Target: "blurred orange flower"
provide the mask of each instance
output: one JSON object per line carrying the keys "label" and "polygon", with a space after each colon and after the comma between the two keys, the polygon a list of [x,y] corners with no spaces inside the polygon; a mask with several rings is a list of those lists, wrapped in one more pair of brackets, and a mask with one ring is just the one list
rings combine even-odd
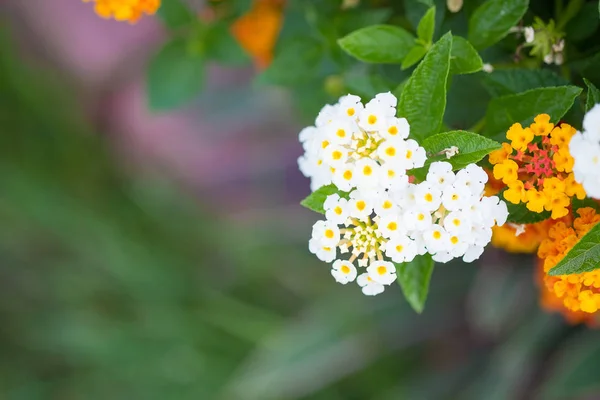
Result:
{"label": "blurred orange flower", "polygon": [[268,66],[272,59],[273,55],[273,50],[283,22],[283,0],[255,0],[251,10],[234,22],[231,27],[232,33],[241,45],[250,55],[254,57],[256,64],[261,68]]}
{"label": "blurred orange flower", "polygon": [[95,10],[98,15],[104,18],[113,18],[118,21],[127,21],[134,24],[143,14],[150,15],[155,14],[158,9],[159,9],[161,0],[82,0],[85,2],[95,2]]}
{"label": "blurred orange flower", "polygon": [[596,224],[600,221],[600,217],[593,208],[581,208],[576,212],[579,216],[570,223],[562,221],[556,222],[550,229],[547,238],[543,240],[538,250],[538,257],[542,259],[544,276],[543,280],[546,290],[555,296],[565,309],[575,312],[582,312],[592,314],[596,313],[600,308],[600,270],[596,270],[577,274],[554,276],[547,275],[548,271],[555,266],[586,233]]}
{"label": "blurred orange flower", "polygon": [[539,300],[541,308],[549,312],[556,312],[562,314],[568,323],[573,324],[585,323],[588,325],[597,325],[598,323],[596,314],[592,314],[581,311],[573,311],[565,306],[562,299],[557,296],[554,292],[547,287],[545,280],[547,275],[544,271],[544,260],[539,258],[538,259],[536,270],[535,279],[540,291]]}
{"label": "blurred orange flower", "polygon": [[550,219],[533,224],[518,225],[507,223],[502,226],[494,226],[492,229],[493,234],[491,242],[494,247],[500,248],[512,253],[534,253],[538,248],[540,244],[547,236],[549,228],[554,222]]}

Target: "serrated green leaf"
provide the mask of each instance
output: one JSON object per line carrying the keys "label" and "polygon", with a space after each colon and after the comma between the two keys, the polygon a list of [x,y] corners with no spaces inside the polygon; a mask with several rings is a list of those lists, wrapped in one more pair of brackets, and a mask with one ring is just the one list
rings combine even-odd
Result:
{"label": "serrated green leaf", "polygon": [[482,60],[479,54],[471,44],[465,39],[459,36],[453,36],[451,55],[450,74],[468,74],[477,72],[481,70],[483,66]]}
{"label": "serrated green leaf", "polygon": [[297,37],[296,39],[288,41],[285,46],[280,46],[280,49],[269,66],[259,77],[260,82],[278,85],[293,85],[306,83],[312,81],[318,69],[323,52],[323,48],[320,42],[315,39],[308,37]]}
{"label": "serrated green leaf", "polygon": [[599,104],[600,102],[600,91],[595,85],[585,78],[583,78],[584,81],[588,89],[587,97],[586,102],[586,112],[590,110],[595,104]]}
{"label": "serrated green leaf", "polygon": [[[551,211],[545,211],[538,213],[531,211],[527,208],[525,203],[514,204],[506,200],[505,201],[509,214],[507,220],[509,222],[517,224],[528,224],[540,222],[548,219],[551,215]],[[504,196],[499,195],[500,198],[504,199]]]}
{"label": "serrated green leaf", "polygon": [[452,45],[452,35],[448,32],[434,44],[412,74],[402,91],[398,106],[398,115],[407,118],[411,127],[411,134],[416,138],[421,140],[432,134],[437,133],[441,126],[446,104],[446,91],[450,60],[450,53]]}
{"label": "serrated green leaf", "polygon": [[184,39],[177,38],[165,44],[165,46],[151,59],[147,73],[147,87],[149,107],[154,110],[164,110],[176,108],[186,103],[199,93],[204,83],[204,61],[201,55],[193,52]]}
{"label": "serrated green leaf", "polygon": [[527,91],[522,93],[495,98],[490,101],[486,114],[486,122],[485,131],[488,137],[503,137],[507,129],[514,123],[518,122],[524,125],[529,125],[533,120],[536,115],[544,113],[549,114],[552,121],[557,122],[570,108],[573,104],[577,96],[581,93],[582,89],[574,86],[561,86],[563,87],[540,88]]}
{"label": "serrated green leaf", "polygon": [[427,52],[426,48],[419,44],[417,44],[411,49],[404,59],[401,66],[402,70],[409,68],[420,61],[424,56]]}
{"label": "serrated green leaf", "polygon": [[441,26],[444,17],[446,6],[446,0],[428,0],[424,1],[418,0],[404,0],[402,1],[398,0],[397,3],[402,2],[404,7],[404,17],[416,31],[419,23],[429,8],[435,6],[437,11],[435,17],[435,30],[439,30]]}
{"label": "serrated green leaf", "polygon": [[157,14],[166,26],[171,29],[179,28],[190,24],[198,20],[187,4],[181,0],[163,0]]}
{"label": "serrated green leaf", "polygon": [[340,195],[340,197],[348,198],[348,193],[339,190],[333,183],[329,185],[323,186],[318,189],[305,198],[300,204],[305,207],[319,213],[324,214],[325,212],[323,205],[326,199],[329,195],[336,194]]}
{"label": "serrated green leaf", "polygon": [[338,43],[345,52],[363,62],[376,63],[401,63],[414,44],[415,40],[414,36],[400,27],[388,25],[374,25],[357,30],[338,40]]}
{"label": "serrated green leaf", "polygon": [[547,273],[552,276],[570,274],[575,274],[592,271],[596,269],[600,268],[600,224],[596,224],[586,235],[582,237],[557,265]]}
{"label": "serrated green leaf", "polygon": [[[423,141],[422,145],[427,152],[428,158],[424,166],[419,168],[409,171],[410,175],[414,176],[420,180],[424,180],[429,169],[429,165],[433,162],[440,161],[446,161],[452,164],[454,170],[461,169],[472,163],[478,162],[491,152],[501,147],[501,144],[495,141],[478,134],[466,131],[450,131],[430,136]],[[455,145],[458,149],[458,153],[449,159],[443,154],[438,154],[444,150],[450,148]]]}
{"label": "serrated green leaf", "polygon": [[417,28],[417,37],[425,43],[431,43],[433,38],[435,27],[435,7],[430,7],[420,21]]}
{"label": "serrated green leaf", "polygon": [[436,134],[425,139],[422,144],[429,156],[434,156],[444,150],[454,146],[458,148],[458,153],[451,158],[447,159],[444,155],[440,156],[441,160],[451,163],[454,169],[461,169],[472,163],[478,162],[491,152],[500,148],[501,144],[476,133],[457,130]]}
{"label": "serrated green leaf", "polygon": [[206,57],[225,65],[242,65],[250,61],[249,57],[240,46],[238,41],[233,37],[228,26],[224,23],[220,22],[211,26],[206,33],[205,39],[206,45]]}
{"label": "serrated green leaf", "polygon": [[482,74],[482,82],[484,86],[492,96],[496,97],[518,93],[537,88],[564,86],[569,84],[569,82],[549,69],[535,69],[517,68],[515,69],[495,70],[491,73]]}
{"label": "serrated green leaf", "polygon": [[490,46],[497,42],[507,35],[510,29],[518,23],[527,10],[529,4],[529,0],[489,0],[479,6],[471,16],[469,20],[469,29],[468,38],[475,48],[480,50]]}
{"label": "serrated green leaf", "polygon": [[434,262],[429,254],[418,256],[411,262],[396,264],[397,281],[399,284],[407,301],[417,313],[421,313],[424,308],[428,293],[430,281],[434,266]]}

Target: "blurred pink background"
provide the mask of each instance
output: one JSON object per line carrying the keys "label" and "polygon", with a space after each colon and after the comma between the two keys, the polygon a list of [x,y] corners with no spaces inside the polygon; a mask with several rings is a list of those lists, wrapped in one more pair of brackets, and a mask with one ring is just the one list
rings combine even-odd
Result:
{"label": "blurred pink background", "polygon": [[92,4],[76,0],[8,0],[4,4],[15,38],[25,53],[37,63],[58,70],[60,76],[71,83],[90,119],[100,132],[111,135],[116,151],[136,169],[150,173],[166,173],[172,178],[179,179],[185,187],[195,191],[207,202],[240,218],[255,218],[261,209],[272,213],[296,206],[299,199],[308,192],[308,184],[297,170],[296,159],[302,150],[296,139],[299,126],[293,120],[288,93],[271,87],[260,87],[253,83],[254,72],[251,68],[225,69],[212,64],[209,68],[205,89],[195,101],[183,109],[164,113],[151,113],[146,106],[144,75],[147,61],[167,37],[157,17],[146,17],[135,25],[101,19],[94,13]]}

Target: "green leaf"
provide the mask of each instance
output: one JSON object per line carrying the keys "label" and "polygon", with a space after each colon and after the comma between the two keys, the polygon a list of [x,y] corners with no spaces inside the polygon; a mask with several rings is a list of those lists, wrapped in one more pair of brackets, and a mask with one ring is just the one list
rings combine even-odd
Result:
{"label": "green leaf", "polygon": [[357,30],[338,40],[338,43],[345,52],[363,62],[376,63],[401,63],[404,58],[413,46],[415,41],[415,37],[405,30],[399,27],[388,25],[374,25]]}
{"label": "green leaf", "polygon": [[430,280],[434,268],[434,264],[431,255],[427,254],[422,256],[418,256],[411,262],[396,264],[397,280],[402,290],[407,301],[417,313],[421,313],[424,308],[428,293]]}
{"label": "green leaf", "polygon": [[582,237],[558,264],[547,273],[552,276],[570,274],[575,274],[592,271],[596,269],[600,268],[600,224],[596,224],[586,235]]}
{"label": "green leaf", "polygon": [[595,209],[598,212],[600,212],[600,203],[597,201],[591,198],[587,197],[581,200],[580,200],[576,198],[572,198],[571,203],[571,205],[573,212],[576,212],[578,209],[587,207]]}
{"label": "green leaf", "polygon": [[[552,212],[548,211],[543,211],[542,213],[538,213],[528,210],[525,203],[514,204],[506,200],[505,201],[509,213],[507,221],[517,224],[528,224],[540,222],[550,218]],[[504,199],[504,197],[499,195],[500,198]]]}
{"label": "green leaf", "polygon": [[495,98],[490,101],[486,114],[486,125],[485,130],[488,137],[498,137],[503,136],[508,128],[514,123],[518,122],[524,125],[528,125],[532,122],[534,117],[539,114],[545,113],[550,115],[552,121],[557,122],[569,109],[573,104],[576,97],[581,93],[582,89],[574,86],[564,86],[560,87],[555,87],[534,89],[522,93]]}
{"label": "green leaf", "polygon": [[426,48],[419,44],[417,44],[411,49],[404,59],[401,66],[402,70],[409,68],[420,61],[424,56],[427,52]]}
{"label": "green leaf", "polygon": [[147,73],[147,87],[149,103],[149,107],[154,110],[164,110],[176,108],[186,103],[199,93],[204,83],[204,61],[201,55],[193,51],[184,39],[176,38],[166,44],[151,60]]}
{"label": "green leaf", "polygon": [[595,104],[599,104],[600,102],[600,91],[595,85],[585,78],[583,78],[583,79],[585,83],[588,88],[588,90],[586,102],[586,112],[593,108]]}
{"label": "green leaf", "polygon": [[518,68],[514,69],[496,70],[491,73],[482,74],[482,82],[490,94],[495,97],[518,93],[537,88],[562,86],[570,84],[569,82],[549,69],[533,69]]}
{"label": "green leaf", "polygon": [[556,27],[559,31],[563,29],[566,24],[579,12],[585,0],[570,0],[567,5],[559,14],[556,23]]}
{"label": "green leaf", "polygon": [[168,28],[173,29],[179,28],[190,24],[194,22],[198,21],[193,12],[185,2],[181,0],[163,0],[163,1],[157,13],[163,22]]}
{"label": "green leaf", "polygon": [[329,195],[336,194],[340,195],[340,197],[348,198],[348,193],[339,190],[334,184],[329,184],[331,185],[323,186],[316,190],[303,200],[302,200],[300,204],[305,207],[319,213],[324,214],[325,212],[323,205],[326,199]]}
{"label": "green leaf", "polygon": [[[476,133],[457,130],[436,134],[425,139],[422,144],[432,161],[437,161],[441,160],[451,163],[454,169],[461,169],[470,164],[478,162],[494,150],[501,148],[501,144]],[[443,155],[439,156],[439,160],[434,159],[435,155],[446,149],[450,148],[455,145],[458,149],[458,153],[452,157],[448,159]]]}
{"label": "green leaf", "polygon": [[292,85],[306,83],[312,81],[318,69],[323,52],[322,44],[315,39],[307,37],[299,38],[287,42],[275,56],[272,62],[266,70],[260,75],[259,79],[261,82],[279,85]]}
{"label": "green leaf", "polygon": [[518,23],[528,9],[529,0],[490,0],[485,2],[474,11],[469,20],[469,29],[468,38],[475,48],[482,49],[490,46],[497,42],[507,35],[510,29]]}
{"label": "green leaf", "polygon": [[[409,174],[414,176],[420,180],[425,179],[431,163],[438,161],[447,161],[452,165],[454,170],[465,168],[469,164],[478,162],[491,152],[501,147],[500,143],[475,133],[464,131],[450,131],[430,136],[423,141],[422,145],[427,152],[428,158],[424,166],[410,171]],[[458,149],[458,153],[449,159],[443,154],[438,154],[444,150],[450,148],[455,145]]]}
{"label": "green leaf", "polygon": [[446,0],[428,0],[424,1],[418,0],[405,0],[401,1],[399,0],[394,3],[403,3],[404,9],[404,16],[409,24],[416,30],[423,17],[431,7],[435,6],[437,11],[435,17],[435,30],[439,30],[441,26],[444,17],[446,6]]}
{"label": "green leaf", "polygon": [[417,34],[418,38],[426,44],[431,43],[433,38],[435,27],[435,7],[430,7],[420,21],[417,28]]}
{"label": "green leaf", "polygon": [[209,28],[205,35],[206,51],[206,56],[210,59],[225,65],[243,65],[251,60],[240,46],[238,42],[232,35],[228,27],[225,23],[219,22]]}
{"label": "green leaf", "polygon": [[373,25],[382,24],[386,22],[392,14],[392,10],[388,8],[379,8],[375,9],[357,9],[347,10],[342,14],[336,15],[339,19],[339,30],[342,35],[346,35],[358,29]]}
{"label": "green leaf", "polygon": [[438,132],[442,123],[446,102],[446,90],[450,61],[450,53],[452,45],[452,35],[448,32],[434,44],[412,74],[402,91],[398,106],[398,115],[406,118],[410,124],[413,136],[418,139],[423,139],[430,135]]}
{"label": "green leaf", "polygon": [[566,36],[570,42],[575,42],[584,40],[591,36],[597,29],[600,24],[600,21],[596,12],[596,4],[587,2],[583,5],[579,13],[572,19],[568,23],[565,28],[565,32]]}
{"label": "green leaf", "polygon": [[468,74],[477,72],[481,70],[483,66],[483,63],[481,57],[471,44],[465,39],[459,36],[453,36],[453,44],[452,42],[450,73],[455,74]]}

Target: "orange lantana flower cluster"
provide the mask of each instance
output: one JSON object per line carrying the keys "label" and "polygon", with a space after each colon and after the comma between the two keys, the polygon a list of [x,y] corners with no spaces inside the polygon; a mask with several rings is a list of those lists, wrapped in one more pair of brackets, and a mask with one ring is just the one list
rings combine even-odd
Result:
{"label": "orange lantana flower cluster", "polygon": [[507,186],[507,190],[503,192],[503,197],[508,201],[514,204],[525,203],[529,210],[538,213],[545,211],[551,211],[551,218],[556,219],[567,216],[572,196],[582,200],[586,195],[582,186],[576,182],[572,171],[574,162],[569,150],[569,143],[571,138],[577,131],[571,126],[564,123],[556,126],[550,122],[550,117],[546,114],[539,114],[529,127],[524,128],[518,123],[513,124],[507,132],[507,138],[512,142],[503,144],[502,148],[490,154],[489,160],[493,166],[493,174],[496,179],[501,180]]}
{"label": "orange lantana flower cluster", "polygon": [[545,274],[543,280],[546,289],[557,298],[562,300],[563,307],[572,312],[596,313],[600,308],[600,269],[578,274],[551,276],[547,274],[594,225],[600,222],[600,217],[593,208],[581,208],[576,212],[579,216],[571,223],[557,222],[550,228],[547,239],[542,242],[538,250],[538,257],[543,260],[543,270]]}
{"label": "orange lantana flower cluster", "polygon": [[98,15],[104,18],[113,18],[118,21],[127,21],[131,23],[136,23],[143,14],[152,15],[156,13],[160,6],[161,0],[82,0],[85,2],[95,2],[95,10]]}
{"label": "orange lantana flower cluster", "polygon": [[[550,227],[554,222],[550,219],[532,224],[528,224],[518,225],[520,224],[507,223],[502,226],[494,226],[492,229],[493,234],[491,242],[494,247],[500,248],[511,253],[532,253],[536,252],[540,244],[546,237]],[[505,187],[502,181],[495,179],[493,175],[490,171],[486,171],[488,175],[488,181],[485,188],[485,196],[491,196],[496,195],[502,191]]]}

